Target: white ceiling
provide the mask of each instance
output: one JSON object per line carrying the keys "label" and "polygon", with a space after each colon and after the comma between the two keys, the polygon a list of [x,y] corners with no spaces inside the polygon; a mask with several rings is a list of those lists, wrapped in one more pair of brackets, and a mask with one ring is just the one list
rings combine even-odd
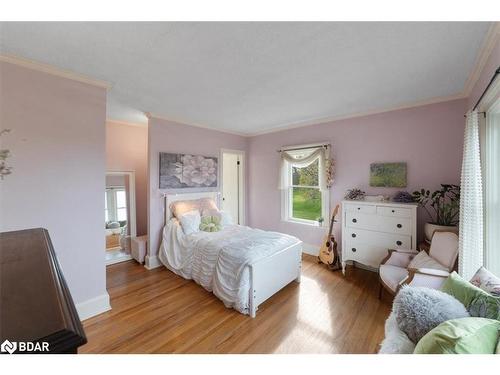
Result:
{"label": "white ceiling", "polygon": [[390,23],[355,23],[351,22],[305,23],[176,23],[170,22],[148,23],[127,22],[117,23],[4,23],[0,24],[1,52],[17,55],[110,82],[112,86],[108,94],[108,118],[134,122],[146,122],[145,112],[190,124],[249,134],[267,131],[294,124],[401,106],[419,101],[462,93],[489,27],[489,23],[460,22]]}

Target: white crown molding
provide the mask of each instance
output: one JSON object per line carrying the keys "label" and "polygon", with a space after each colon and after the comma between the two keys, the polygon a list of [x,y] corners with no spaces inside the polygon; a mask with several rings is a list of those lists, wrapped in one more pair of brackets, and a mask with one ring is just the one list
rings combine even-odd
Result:
{"label": "white crown molding", "polygon": [[119,120],[116,120],[109,118],[107,120],[106,118],[106,123],[111,123],[119,125],[128,126],[142,127],[142,128],[146,127],[146,128],[148,127],[148,123],[136,123]]}
{"label": "white crown molding", "polygon": [[29,69],[38,71],[49,74],[68,79],[103,88],[107,90],[113,86],[108,82],[104,81],[95,79],[70,71],[66,70],[50,65],[31,60],[21,57],[9,54],[0,54],[0,61],[24,67]]}
{"label": "white crown molding", "polygon": [[336,116],[324,118],[318,118],[306,120],[288,125],[279,126],[273,129],[253,133],[249,136],[251,137],[273,133],[279,132],[287,130],[328,123],[331,122],[369,116],[379,114],[401,110],[414,108],[429,105],[462,99],[466,98],[463,93],[449,96],[433,98],[428,100],[414,102],[399,106],[356,113],[343,116]]}
{"label": "white crown molding", "polygon": [[221,129],[214,128],[206,125],[192,123],[179,119],[169,118],[162,115],[155,114],[150,112],[144,112],[145,116],[149,119],[157,119],[176,123],[182,125],[190,126],[209,130],[224,133],[238,136],[243,137],[252,137],[253,134],[246,133]]}
{"label": "white crown molding", "polygon": [[180,120],[169,118],[149,112],[144,112],[144,113],[148,119],[153,118],[176,123],[183,125],[196,127],[244,137],[249,138],[262,135],[284,131],[314,125],[355,118],[364,117],[377,114],[418,107],[461,99],[468,97],[463,93],[453,95],[434,98],[427,100],[412,102],[404,105],[376,110],[367,111],[341,116],[324,117],[305,120],[287,125],[281,125],[272,129],[249,133],[238,132],[218,129],[208,126],[199,124],[195,124]]}
{"label": "white crown molding", "polygon": [[481,46],[480,52],[477,57],[475,63],[474,67],[465,84],[464,87],[463,93],[466,98],[471,95],[472,90],[476,84],[483,70],[485,65],[497,43],[500,43],[500,22],[494,22],[491,26]]}

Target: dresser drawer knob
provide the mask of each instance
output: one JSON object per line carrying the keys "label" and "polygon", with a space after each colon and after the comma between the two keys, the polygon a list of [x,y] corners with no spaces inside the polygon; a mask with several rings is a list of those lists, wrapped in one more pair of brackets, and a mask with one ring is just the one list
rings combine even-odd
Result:
{"label": "dresser drawer knob", "polygon": [[352,237],[355,238],[356,236],[356,234],[354,233],[352,233]]}
{"label": "dresser drawer knob", "polygon": [[352,221],[354,223],[358,222],[357,221],[357,219],[353,218]]}
{"label": "dresser drawer knob", "polygon": [[395,213],[395,210],[392,210],[392,213]]}
{"label": "dresser drawer knob", "polygon": [[402,242],[398,240],[396,243],[399,247],[400,246],[402,245]]}
{"label": "dresser drawer knob", "polygon": [[359,210],[360,210],[360,207],[356,208]]}
{"label": "dresser drawer knob", "polygon": [[356,252],[357,251],[356,248],[352,248],[352,250],[351,248],[352,252]]}
{"label": "dresser drawer knob", "polygon": [[402,228],[402,224],[397,224],[397,228]]}

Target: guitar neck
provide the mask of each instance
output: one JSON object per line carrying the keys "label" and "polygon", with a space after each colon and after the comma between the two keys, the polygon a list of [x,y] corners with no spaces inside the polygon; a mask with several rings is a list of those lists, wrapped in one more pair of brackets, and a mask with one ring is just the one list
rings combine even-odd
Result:
{"label": "guitar neck", "polygon": [[330,224],[328,238],[330,238],[332,234],[334,221],[334,216],[332,216]]}

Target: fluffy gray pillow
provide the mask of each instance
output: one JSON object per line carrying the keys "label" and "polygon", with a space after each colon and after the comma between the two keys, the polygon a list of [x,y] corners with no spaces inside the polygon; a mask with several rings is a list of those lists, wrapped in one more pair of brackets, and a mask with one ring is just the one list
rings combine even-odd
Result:
{"label": "fluffy gray pillow", "polygon": [[452,296],[438,290],[422,287],[416,287],[404,286],[399,292],[394,299],[393,308],[399,328],[407,335],[410,340],[416,343],[426,334],[443,322],[452,319],[461,318],[470,316],[464,305]]}

